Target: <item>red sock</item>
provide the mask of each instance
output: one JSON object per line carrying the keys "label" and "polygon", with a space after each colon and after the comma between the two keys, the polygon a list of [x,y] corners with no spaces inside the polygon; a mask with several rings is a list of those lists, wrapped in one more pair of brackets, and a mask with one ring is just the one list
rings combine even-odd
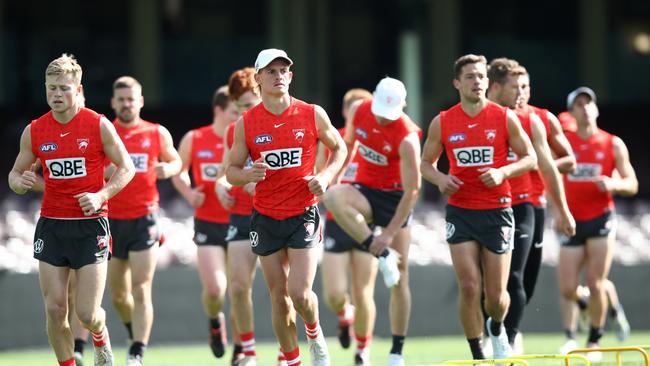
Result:
{"label": "red sock", "polygon": [[64,361],[58,361],[59,365],[62,366],[74,366],[76,365],[74,357]]}
{"label": "red sock", "polygon": [[353,311],[354,307],[350,304],[346,304],[342,310],[337,313],[338,318],[340,327],[341,326],[350,326],[353,320]]}
{"label": "red sock", "polygon": [[278,353],[277,361],[286,361],[286,359],[283,352],[281,348],[279,348]]}
{"label": "red sock", "polygon": [[355,335],[355,338],[357,342],[357,351],[359,352],[368,347],[372,338],[372,335],[364,336]]}
{"label": "red sock", "polygon": [[243,352],[245,356],[256,356],[255,347],[255,341],[254,332],[246,332],[248,333],[244,333],[240,334],[241,344],[243,348]]}
{"label": "red sock", "polygon": [[312,324],[308,324],[307,322],[304,322],[307,337],[312,340],[317,338],[320,332],[320,328],[317,320],[316,322]]}
{"label": "red sock", "polygon": [[299,353],[299,349],[297,346],[295,349],[289,352],[283,352],[288,366],[296,366],[301,365],[301,362]]}
{"label": "red sock", "polygon": [[108,334],[106,327],[105,325],[99,333],[91,332],[93,341],[95,347],[101,347],[107,344]]}

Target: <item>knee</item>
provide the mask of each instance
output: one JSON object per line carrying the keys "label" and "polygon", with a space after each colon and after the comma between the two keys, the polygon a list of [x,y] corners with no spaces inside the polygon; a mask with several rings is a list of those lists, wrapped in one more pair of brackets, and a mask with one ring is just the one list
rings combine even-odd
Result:
{"label": "knee", "polygon": [[587,287],[589,288],[590,293],[594,294],[599,293],[604,290],[604,282],[602,278],[592,278],[588,277],[586,280]]}
{"label": "knee", "polygon": [[459,288],[460,294],[465,300],[471,301],[478,300],[480,296],[480,287],[479,283],[477,279],[464,279],[459,282]]}
{"label": "knee", "polygon": [[290,297],[283,293],[277,293],[271,292],[271,299],[273,310],[277,313],[288,314],[292,305],[292,301]]}
{"label": "knee", "polygon": [[312,295],[311,291],[303,289],[298,289],[289,291],[289,296],[295,308],[298,310],[306,309],[308,306]]}
{"label": "knee", "polygon": [[141,283],[139,284],[135,284],[132,289],[133,298],[135,302],[140,303],[146,303],[151,302],[151,287],[150,283]]}
{"label": "knee", "polygon": [[252,289],[248,286],[238,281],[234,281],[229,284],[230,297],[231,296],[233,302],[241,303],[251,298],[252,293]]}
{"label": "knee", "polygon": [[46,305],[46,310],[48,318],[53,322],[59,324],[64,322],[67,318],[68,308],[67,303],[63,301],[48,301]]}
{"label": "knee", "polygon": [[486,292],[485,303],[486,309],[501,310],[505,310],[509,305],[510,301],[510,297],[508,291],[493,291],[489,292]]}
{"label": "knee", "polygon": [[344,295],[342,293],[336,292],[327,292],[325,295],[325,301],[330,308],[335,311],[342,309],[344,305],[346,300]]}
{"label": "knee", "polygon": [[76,313],[77,311],[77,316],[79,320],[84,326],[85,327],[89,329],[95,324],[97,318],[94,309],[83,309],[77,308]]}

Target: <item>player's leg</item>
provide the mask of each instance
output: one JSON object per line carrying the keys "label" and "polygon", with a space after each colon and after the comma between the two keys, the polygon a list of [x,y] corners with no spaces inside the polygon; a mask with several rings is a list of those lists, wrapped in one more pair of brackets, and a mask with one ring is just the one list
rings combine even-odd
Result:
{"label": "player's leg", "polygon": [[351,290],[353,303],[355,307],[355,315],[353,324],[355,337],[357,342],[357,348],[355,354],[355,364],[360,365],[370,364],[369,346],[372,339],[376,316],[376,308],[374,298],[374,290],[377,273],[377,261],[375,257],[366,252],[358,250],[352,250],[350,253],[351,257],[352,283],[352,288]]}
{"label": "player's leg", "polygon": [[400,271],[400,279],[397,285],[391,288],[390,307],[389,311],[390,315],[391,330],[393,342],[390,352],[393,355],[401,355],[404,342],[407,333],[411,310],[411,295],[409,281],[408,261],[411,238],[410,227],[407,226],[400,229],[392,240],[391,247],[399,253],[400,261],[398,267]]}
{"label": "player's leg", "polygon": [[328,211],[332,213],[336,221],[341,228],[358,243],[362,243],[372,235],[372,231],[367,224],[372,220],[372,209],[369,201],[355,186],[347,184],[334,185],[326,191],[324,202]]}
{"label": "player's leg", "polygon": [[564,331],[566,338],[565,344],[560,349],[560,353],[565,353],[577,347],[576,336],[577,329],[578,309],[575,301],[580,297],[579,289],[580,279],[580,273],[585,257],[585,249],[583,245],[572,245],[570,241],[566,241],[560,248],[559,259],[557,268],[558,272],[558,283],[561,295],[561,304],[562,310]]}
{"label": "player's leg", "polygon": [[597,344],[603,332],[607,309],[607,298],[604,283],[609,273],[613,256],[614,237],[613,234],[608,236],[592,238],[587,239],[586,248],[586,283],[590,291],[589,304],[589,312],[591,320],[591,327],[588,344]]}
{"label": "player's leg", "polygon": [[252,286],[256,268],[257,260],[257,256],[250,250],[250,240],[235,240],[228,243],[227,263],[228,277],[228,290],[231,301],[231,311],[241,343],[243,353],[245,357],[256,357],[255,347],[254,326],[252,295]]}
{"label": "player's leg", "polygon": [[135,357],[142,357],[146,346],[148,344],[154,317],[152,298],[152,285],[157,261],[158,245],[154,244],[149,249],[129,252],[129,261],[132,281],[131,286],[134,305],[132,315],[133,342],[129,350],[129,355]]}
{"label": "player's leg", "polygon": [[119,258],[114,255],[108,263],[108,286],[114,308],[127,330],[129,340],[133,340],[132,318],[133,314],[134,304],[131,285],[132,284],[131,273],[131,269],[127,258]]}
{"label": "player's leg", "polygon": [[616,327],[617,338],[622,342],[630,335],[630,326],[625,314],[623,307],[614,284],[611,280],[607,279],[604,282],[604,288],[607,295],[609,306],[609,315]]}
{"label": "player's leg", "polygon": [[73,358],[73,339],[71,330],[67,319],[68,311],[68,304],[67,297],[70,269],[67,267],[62,267],[54,266],[43,261],[39,261],[39,279],[41,290],[45,304],[47,330],[48,338],[58,361],[65,361]]}
{"label": "player's leg", "polygon": [[106,314],[101,305],[103,295],[107,276],[108,266],[106,262],[96,264],[91,264],[84,266],[77,270],[77,281],[78,285],[76,299],[77,315],[82,324],[91,332],[95,349],[95,365],[112,365],[113,358],[108,331],[106,324]]}
{"label": "player's leg", "polygon": [[215,357],[222,357],[225,352],[226,343],[225,336],[225,319],[222,312],[227,285],[226,270],[226,254],[223,246],[211,245],[199,245],[197,248],[197,267],[202,284],[202,302],[205,313],[209,319],[211,336],[210,339],[210,346]]}
{"label": "player's leg", "polygon": [[74,340],[74,355],[76,363],[76,366],[83,366],[83,355],[85,346],[89,335],[89,331],[83,327],[83,326],[76,316],[76,309],[75,300],[77,284],[75,271],[70,271],[70,279],[68,291],[68,319]]}
{"label": "player's leg", "polygon": [[545,221],[545,208],[541,207],[534,207],[534,225],[533,242],[524,270],[524,275],[523,279],[526,296],[526,304],[529,303],[533,296],[542,263],[543,245]]}
{"label": "player's leg", "polygon": [[483,272],[483,286],[485,294],[485,309],[489,317],[486,322],[486,328],[491,339],[494,358],[506,358],[510,356],[511,350],[507,337],[503,323],[510,304],[510,297],[507,290],[508,279],[511,259],[512,251],[506,251],[498,254],[484,247],[481,253],[481,260]]}
{"label": "player's leg", "polygon": [[[354,312],[348,293],[348,269],[350,268],[351,251],[339,252],[335,252],[324,250],[320,266],[322,278],[323,294],[325,298],[325,302],[332,311],[337,314],[339,322],[337,335],[342,347],[347,349],[350,345],[350,327],[352,324]],[[326,225],[331,225],[329,221]],[[326,241],[331,238],[326,237]]]}

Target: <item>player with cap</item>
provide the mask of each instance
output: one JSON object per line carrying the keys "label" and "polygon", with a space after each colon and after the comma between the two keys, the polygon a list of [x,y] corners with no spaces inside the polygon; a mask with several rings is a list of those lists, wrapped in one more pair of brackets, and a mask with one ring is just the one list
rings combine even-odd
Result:
{"label": "player with cap", "polygon": [[[351,106],[346,123],[344,139],[350,148],[357,145],[358,163],[357,175],[354,184],[343,184],[332,187],[325,196],[325,205],[340,226],[363,248],[379,258],[378,265],[386,284],[391,290],[390,315],[393,343],[389,356],[389,365],[404,365],[402,350],[410,316],[411,296],[408,281],[408,255],[411,236],[409,224],[412,211],[416,203],[421,185],[419,166],[421,129],[403,112],[407,90],[402,82],[394,78],[386,77],[379,82],[371,100],[357,102]],[[381,227],[381,233],[375,236],[370,225]]]}
{"label": "player with cap", "polygon": [[[293,62],[283,50],[265,49],[259,53],[255,63],[255,80],[259,86],[262,102],[244,113],[236,123],[226,176],[231,185],[240,186],[256,181],[250,230],[250,239],[253,252],[259,255],[262,270],[270,292],[274,330],[289,365],[301,365],[296,330],[296,312],[302,317],[307,335],[312,365],[319,366],[331,365],[327,345],[319,323],[318,298],[312,290],[319,254],[317,246],[321,240],[321,224],[317,206],[318,198],[323,195],[331,179],[341,168],[347,151],[344,142],[321,107],[294,98],[288,93],[293,74],[289,69]],[[331,151],[327,165],[315,175],[315,161],[319,140]],[[249,155],[254,164],[249,168],[244,168]]]}
{"label": "player with cap", "polygon": [[[565,299],[575,302],[579,297],[578,290],[581,270],[585,269],[586,283],[590,293],[588,308],[591,320],[591,324],[587,344],[589,348],[598,347],[606,317],[607,303],[605,284],[611,264],[615,240],[615,217],[613,195],[632,196],[638,192],[638,182],[633,168],[630,162],[627,147],[621,139],[598,128],[597,123],[599,112],[594,91],[587,87],[580,87],[570,93],[567,98],[567,108],[576,120],[577,128],[575,132],[567,132],[566,135],[576,156],[577,169],[564,177],[567,199],[571,213],[576,218],[576,233],[573,237],[560,236],[561,245],[558,264],[560,290]],[[591,352],[586,355],[594,362],[603,358],[600,352]]]}
{"label": "player with cap", "polygon": [[[436,185],[442,193],[449,196],[446,211],[446,236],[458,282],[460,315],[462,325],[474,359],[484,359],[481,343],[483,327],[480,299],[484,290],[486,311],[489,316],[485,325],[492,342],[494,358],[506,358],[512,353],[503,324],[510,301],[506,289],[513,246],[514,222],[511,192],[508,180],[532,170],[536,164],[535,152],[514,111],[510,110],[488,100],[485,95],[488,84],[486,58],[482,56],[469,54],[458,58],[454,65],[454,86],[459,92],[461,102],[436,116],[430,124],[428,136],[423,149],[421,169],[424,178]],[[438,170],[437,163],[444,148],[450,167],[448,175]],[[509,147],[520,158],[515,161],[507,161]]]}

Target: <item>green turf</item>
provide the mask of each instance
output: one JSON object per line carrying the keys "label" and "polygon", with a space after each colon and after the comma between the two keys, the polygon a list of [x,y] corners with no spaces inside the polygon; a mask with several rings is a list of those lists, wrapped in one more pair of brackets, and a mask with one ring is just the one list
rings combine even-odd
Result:
{"label": "green turf", "polygon": [[[404,350],[406,365],[434,365],[446,360],[469,358],[469,351],[462,335],[456,336],[407,338]],[[145,361],[147,366],[198,366],[229,365],[229,352],[220,360],[215,359],[206,345],[176,345],[158,345],[150,347],[146,352]],[[0,366],[36,366],[57,365],[53,353],[49,348],[30,350],[8,351],[0,352]],[[560,333],[554,334],[524,334],[524,340],[526,353],[555,353],[564,339]],[[607,333],[600,344],[604,347],[613,347],[623,345],[631,345],[650,344],[650,332],[633,332],[629,339],[622,344],[617,341],[611,333]],[[333,366],[345,366],[352,365],[352,349],[342,350],[335,338],[327,338]],[[372,364],[378,366],[385,365],[388,352],[390,348],[390,339],[374,339],[371,348]],[[270,343],[257,344],[258,359],[261,366],[274,366],[277,353],[277,346]],[[640,356],[633,354],[624,354],[623,361],[624,366],[643,365]],[[122,366],[125,362],[125,348],[116,348],[116,366]],[[530,361],[530,366],[563,365],[561,361],[537,361]],[[301,344],[301,352],[304,364],[309,365],[308,351],[305,344]],[[600,365],[614,365],[614,354],[608,354]],[[86,352],[85,365],[92,365],[92,353]],[[579,362],[572,362],[571,365],[579,365]]]}

